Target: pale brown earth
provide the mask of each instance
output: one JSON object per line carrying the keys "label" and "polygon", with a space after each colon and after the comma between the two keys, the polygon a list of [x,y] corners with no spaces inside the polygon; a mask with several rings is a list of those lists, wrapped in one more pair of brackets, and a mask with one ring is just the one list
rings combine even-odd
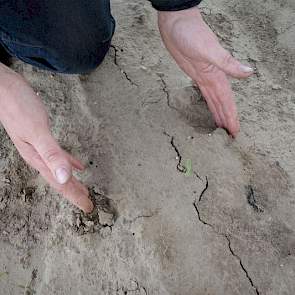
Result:
{"label": "pale brown earth", "polygon": [[[232,81],[241,118],[241,133],[233,142],[222,129],[215,130],[214,123],[204,101],[189,79],[183,75],[163,48],[156,25],[156,13],[147,1],[115,0],[113,4],[113,12],[117,20],[117,29],[110,52],[102,65],[93,74],[81,76],[53,75],[17,61],[12,67],[27,78],[42,97],[50,113],[55,135],[64,147],[88,163],[87,172],[79,177],[90,187],[99,209],[90,217],[84,216],[49,188],[38,175],[23,163],[3,130],[1,130],[0,189],[0,294],[77,295],[203,295],[240,294],[295,295],[295,189],[295,73],[294,69],[295,53],[294,0],[212,1],[207,0],[200,6],[207,21],[225,46],[238,58],[256,68],[256,74],[246,81]],[[191,161],[193,170],[185,172]]]}

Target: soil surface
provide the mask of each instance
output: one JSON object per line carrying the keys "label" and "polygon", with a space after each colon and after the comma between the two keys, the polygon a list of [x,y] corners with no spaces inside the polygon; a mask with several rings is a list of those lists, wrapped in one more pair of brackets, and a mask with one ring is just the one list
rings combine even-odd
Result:
{"label": "soil surface", "polygon": [[214,1],[205,0],[200,7],[205,19],[218,36],[223,45],[237,58],[256,67],[255,75],[246,81],[232,81],[241,118],[241,131],[236,140],[230,139],[224,130],[216,129],[206,105],[199,92],[178,68],[163,47],[157,28],[156,13],[147,1],[113,0],[112,5],[117,27],[112,47],[103,64],[91,74],[78,76],[51,74],[16,61],[12,67],[27,78],[43,99],[49,111],[54,133],[62,146],[88,164],[87,172],[79,176],[89,187],[98,209],[90,216],[85,216],[48,187],[38,174],[27,166],[18,155],[5,132],[1,129],[0,168],[0,295],[30,294],[47,295],[213,295],[253,294],[260,295],[295,295],[295,148],[295,26],[294,22],[295,4],[293,0]]}

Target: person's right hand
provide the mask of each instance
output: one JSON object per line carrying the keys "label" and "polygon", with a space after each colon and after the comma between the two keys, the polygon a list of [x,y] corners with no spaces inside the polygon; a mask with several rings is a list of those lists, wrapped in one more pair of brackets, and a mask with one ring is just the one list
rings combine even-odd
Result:
{"label": "person's right hand", "polygon": [[89,195],[87,188],[78,181],[72,174],[72,168],[80,170],[84,170],[84,166],[78,160],[62,149],[53,137],[50,131],[48,116],[46,111],[40,99],[24,79],[19,75],[0,63],[0,120],[20,154],[28,164],[40,172],[50,185],[83,211],[89,214],[93,209],[93,205],[88,197]]}

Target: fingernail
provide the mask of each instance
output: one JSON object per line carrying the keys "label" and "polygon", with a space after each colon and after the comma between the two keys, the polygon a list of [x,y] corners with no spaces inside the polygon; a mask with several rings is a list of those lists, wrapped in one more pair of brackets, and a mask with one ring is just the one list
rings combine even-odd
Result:
{"label": "fingernail", "polygon": [[56,177],[56,178],[59,184],[65,184],[68,180],[70,176],[69,172],[64,168],[59,168],[55,171]]}
{"label": "fingernail", "polygon": [[250,67],[245,65],[241,65],[240,67],[241,71],[245,73],[249,73],[254,71],[253,68]]}

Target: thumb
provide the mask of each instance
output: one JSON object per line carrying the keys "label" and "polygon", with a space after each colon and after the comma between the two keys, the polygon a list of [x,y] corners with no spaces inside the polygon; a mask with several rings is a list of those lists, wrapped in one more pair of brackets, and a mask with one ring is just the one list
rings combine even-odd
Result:
{"label": "thumb", "polygon": [[210,54],[208,58],[210,63],[214,64],[216,66],[221,70],[227,74],[235,78],[246,78],[253,74],[254,70],[250,67],[241,63],[237,60],[226,50],[219,44],[218,43],[218,48],[211,54]]}
{"label": "thumb", "polygon": [[39,138],[37,143],[34,144],[34,147],[53,175],[53,176],[59,184],[64,184],[68,182],[72,175],[72,166],[63,150],[62,149],[50,133],[46,135]]}

